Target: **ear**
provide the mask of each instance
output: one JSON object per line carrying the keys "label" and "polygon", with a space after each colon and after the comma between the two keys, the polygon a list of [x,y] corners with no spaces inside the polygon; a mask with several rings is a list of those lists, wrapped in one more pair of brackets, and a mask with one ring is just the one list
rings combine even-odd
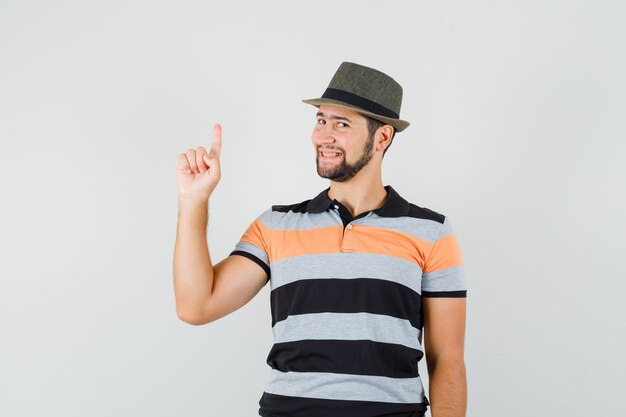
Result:
{"label": "ear", "polygon": [[392,143],[391,142],[393,135],[393,127],[387,124],[380,127],[377,132],[376,137],[376,150],[381,152]]}

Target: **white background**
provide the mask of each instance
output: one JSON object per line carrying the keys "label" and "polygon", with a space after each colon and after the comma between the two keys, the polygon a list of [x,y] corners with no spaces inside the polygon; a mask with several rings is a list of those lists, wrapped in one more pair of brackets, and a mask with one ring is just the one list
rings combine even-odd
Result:
{"label": "white background", "polygon": [[[188,148],[209,145],[212,123],[223,124],[222,179],[210,201],[209,244],[214,264],[228,255],[252,220],[271,205],[294,203],[313,197],[329,184],[317,175],[310,135],[316,109],[299,101],[320,96],[341,61],[351,61],[381,69],[405,87],[401,116],[413,124],[397,136],[383,163],[383,180],[410,201],[451,217],[465,258],[469,289],[466,349],[470,417],[626,416],[622,377],[626,373],[623,298],[626,276],[625,246],[626,110],[625,7],[621,1],[430,2],[318,1],[209,2],[205,1],[0,1],[0,416],[254,416],[270,369],[265,361],[272,344],[268,285],[248,305],[215,323],[196,327],[180,321],[175,314],[172,265],[177,216],[176,157]],[[420,372],[427,382],[425,363],[420,361]]]}

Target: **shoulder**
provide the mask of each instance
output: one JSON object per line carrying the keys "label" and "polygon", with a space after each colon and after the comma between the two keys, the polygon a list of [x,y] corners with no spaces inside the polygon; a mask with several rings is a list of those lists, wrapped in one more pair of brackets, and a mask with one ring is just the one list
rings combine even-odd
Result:
{"label": "shoulder", "polygon": [[445,215],[426,207],[419,206],[413,203],[409,203],[409,209],[407,215],[408,217],[420,219],[431,220],[441,224],[444,224],[446,217]]}
{"label": "shoulder", "polygon": [[448,216],[432,209],[427,207],[417,205],[409,202],[409,207],[407,217],[415,221],[414,223],[419,224],[426,227],[429,231],[430,236],[432,241],[454,234],[455,232]]}
{"label": "shoulder", "polygon": [[297,203],[289,204],[282,204],[272,205],[271,208],[272,212],[287,213],[291,212],[296,213],[306,213],[308,205],[311,200],[312,199],[308,199]]}
{"label": "shoulder", "polygon": [[389,215],[395,217],[402,217],[409,222],[414,219],[421,223],[424,221],[432,221],[436,223],[443,224],[446,216],[428,207],[418,205],[406,199],[394,188],[389,185],[384,187],[387,189],[389,196],[382,211],[383,215]]}
{"label": "shoulder", "polygon": [[449,224],[448,217],[440,212],[425,206],[421,206],[409,202],[407,212],[402,221],[406,223],[405,228],[413,234],[429,241],[433,242],[444,236],[449,234]]}
{"label": "shoulder", "polygon": [[271,229],[273,229],[281,226],[285,221],[290,222],[300,219],[309,211],[307,211],[308,203],[312,200],[308,199],[297,203],[287,204],[276,204],[272,205],[261,214],[260,219]]}

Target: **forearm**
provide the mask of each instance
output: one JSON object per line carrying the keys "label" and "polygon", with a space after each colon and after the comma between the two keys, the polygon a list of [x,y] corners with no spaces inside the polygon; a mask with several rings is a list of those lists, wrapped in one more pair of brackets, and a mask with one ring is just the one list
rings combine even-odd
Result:
{"label": "forearm", "polygon": [[467,392],[466,371],[463,359],[452,357],[432,360],[428,363],[429,373],[429,391],[432,417],[465,417],[467,405]]}
{"label": "forearm", "polygon": [[189,198],[179,197],[179,211],[174,256],[173,272],[177,314],[182,319],[195,320],[211,294],[213,285],[213,267],[209,253],[206,233],[208,218],[208,201],[200,201]]}

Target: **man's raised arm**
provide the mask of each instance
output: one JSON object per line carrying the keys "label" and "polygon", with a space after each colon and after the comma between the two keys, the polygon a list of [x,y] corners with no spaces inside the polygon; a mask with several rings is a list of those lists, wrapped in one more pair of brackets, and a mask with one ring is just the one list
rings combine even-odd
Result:
{"label": "man's raised arm", "polygon": [[215,124],[213,131],[213,138],[210,152],[200,145],[197,149],[190,149],[179,155],[177,165],[177,183],[179,191],[179,213],[174,253],[173,272],[177,314],[180,319],[188,323],[197,325],[205,324],[218,319],[241,307],[253,298],[267,282],[267,273],[254,262],[242,256],[230,256],[213,267],[208,248],[206,233],[208,220],[208,201],[221,177],[220,158],[222,140],[221,135],[221,125]]}

